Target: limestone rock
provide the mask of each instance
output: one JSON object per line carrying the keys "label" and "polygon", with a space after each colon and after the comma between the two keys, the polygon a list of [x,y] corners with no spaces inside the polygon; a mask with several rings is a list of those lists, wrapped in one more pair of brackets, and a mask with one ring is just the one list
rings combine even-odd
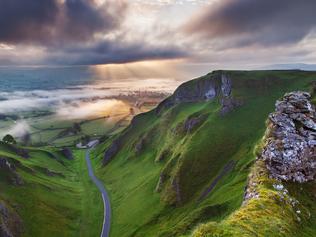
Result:
{"label": "limestone rock", "polygon": [[179,86],[171,97],[168,98],[158,105],[156,109],[156,113],[159,114],[164,108],[168,108],[179,103],[208,101],[212,100],[216,98],[229,97],[231,96],[232,86],[232,81],[229,76],[222,72],[218,72],[208,75],[206,78],[198,79],[194,81],[190,81]]}
{"label": "limestone rock", "polygon": [[184,131],[188,133],[192,132],[194,130],[203,124],[203,123],[207,118],[208,115],[204,114],[194,117],[190,117],[186,119],[183,126],[184,126]]}
{"label": "limestone rock", "polygon": [[224,97],[229,97],[231,94],[232,87],[232,83],[230,79],[226,74],[222,74],[221,79],[221,90]]}
{"label": "limestone rock", "polygon": [[241,100],[238,100],[232,97],[223,97],[220,102],[221,104],[220,115],[223,116],[232,111],[236,108],[240,107],[243,104]]}
{"label": "limestone rock", "polygon": [[7,237],[16,237],[21,236],[22,231],[23,229],[22,222],[19,216],[4,203],[0,201],[0,236]]}
{"label": "limestone rock", "polygon": [[310,101],[311,95],[305,92],[293,92],[285,95],[282,100],[276,102],[276,111],[269,116],[268,131],[266,139],[266,145],[262,153],[260,158],[264,160],[269,171],[272,177],[283,180],[288,181],[300,182],[301,183],[314,180],[316,175],[316,115],[315,108]]}
{"label": "limestone rock", "polygon": [[4,157],[0,157],[0,172],[2,172],[11,184],[16,185],[22,185],[23,183],[23,181],[19,174],[16,172],[16,168],[14,164],[10,162],[5,158]]}

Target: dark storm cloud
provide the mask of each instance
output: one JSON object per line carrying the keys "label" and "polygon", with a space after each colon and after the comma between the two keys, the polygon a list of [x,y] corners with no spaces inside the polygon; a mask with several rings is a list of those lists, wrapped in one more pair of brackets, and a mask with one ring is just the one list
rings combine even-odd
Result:
{"label": "dark storm cloud", "polygon": [[185,26],[186,33],[199,35],[211,40],[225,40],[231,44],[226,46],[239,47],[255,44],[267,46],[273,46],[281,44],[296,43],[300,41],[315,29],[316,23],[316,0],[221,0],[216,3],[211,5],[206,10]]}
{"label": "dark storm cloud", "polygon": [[47,63],[59,64],[61,65],[65,64],[80,65],[98,64],[121,63],[133,62],[137,61],[159,59],[168,59],[183,58],[189,56],[182,49],[172,46],[150,46],[145,43],[121,44],[117,42],[107,41],[103,41],[90,46],[82,46],[70,47],[64,48],[58,52],[56,48],[55,52],[57,53],[52,53],[50,57],[47,58]]}
{"label": "dark storm cloud", "polygon": [[110,30],[116,27],[119,23],[118,19],[122,18],[123,11],[126,6],[125,4],[118,5],[115,14],[107,12],[107,3],[98,8],[91,0],[67,0],[63,1],[55,0],[0,0],[0,42],[7,43],[36,43],[44,45],[66,41],[79,41],[88,39],[96,32]]}
{"label": "dark storm cloud", "polygon": [[[44,56],[40,62],[35,58],[23,63],[26,64],[63,64],[78,65],[116,63],[121,63],[151,59],[170,59],[186,56],[179,48],[168,46],[160,47],[154,46],[150,47],[146,42],[142,42],[124,43],[124,39],[120,37],[110,40],[101,40],[99,36],[103,36],[116,30],[120,30],[121,24],[125,18],[128,5],[125,0],[107,0],[102,5],[97,5],[94,0],[0,0],[0,43],[15,45],[19,45],[19,48],[26,46],[40,47],[44,52]],[[19,64],[20,60],[8,59],[0,56],[0,65],[11,64]]]}
{"label": "dark storm cloud", "polygon": [[42,0],[38,1],[26,0],[0,0],[0,42],[14,42],[22,40],[26,40],[30,39],[34,37],[39,38],[48,30],[48,26],[50,26],[55,22],[58,11],[58,6],[56,0]]}

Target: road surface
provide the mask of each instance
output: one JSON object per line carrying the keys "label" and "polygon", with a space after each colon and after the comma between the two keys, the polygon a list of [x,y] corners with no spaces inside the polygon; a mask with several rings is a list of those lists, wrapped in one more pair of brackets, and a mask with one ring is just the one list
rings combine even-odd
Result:
{"label": "road surface", "polygon": [[103,183],[94,175],[93,169],[91,164],[90,155],[90,150],[89,148],[86,152],[86,156],[85,157],[88,169],[89,176],[98,188],[102,195],[103,202],[104,206],[104,217],[102,231],[100,236],[103,237],[109,237],[110,228],[111,216],[111,210],[109,197],[105,188],[104,187]]}

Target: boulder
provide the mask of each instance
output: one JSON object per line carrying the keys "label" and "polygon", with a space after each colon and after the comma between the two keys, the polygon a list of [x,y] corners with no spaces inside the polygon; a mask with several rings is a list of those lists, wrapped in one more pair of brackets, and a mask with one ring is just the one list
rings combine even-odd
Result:
{"label": "boulder", "polygon": [[281,180],[299,182],[301,183],[314,180],[316,175],[316,115],[315,108],[310,100],[311,98],[310,94],[305,92],[293,92],[287,94],[280,100],[276,102],[276,108],[275,112],[269,115],[268,127],[268,131],[266,135],[266,144],[259,158],[264,160],[267,168],[273,178],[276,178]]}

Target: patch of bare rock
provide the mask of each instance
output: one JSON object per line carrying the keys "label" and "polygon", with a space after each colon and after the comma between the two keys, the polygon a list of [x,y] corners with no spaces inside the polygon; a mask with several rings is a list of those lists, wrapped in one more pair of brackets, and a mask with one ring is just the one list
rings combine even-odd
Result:
{"label": "patch of bare rock", "polygon": [[272,177],[280,180],[297,182],[301,183],[310,181],[315,179],[316,173],[316,116],[315,107],[311,102],[311,96],[309,93],[297,91],[285,94],[283,98],[276,102],[276,107],[275,111],[269,115],[268,126],[265,141],[265,145],[260,157],[258,158],[264,160],[264,161],[269,172]]}

